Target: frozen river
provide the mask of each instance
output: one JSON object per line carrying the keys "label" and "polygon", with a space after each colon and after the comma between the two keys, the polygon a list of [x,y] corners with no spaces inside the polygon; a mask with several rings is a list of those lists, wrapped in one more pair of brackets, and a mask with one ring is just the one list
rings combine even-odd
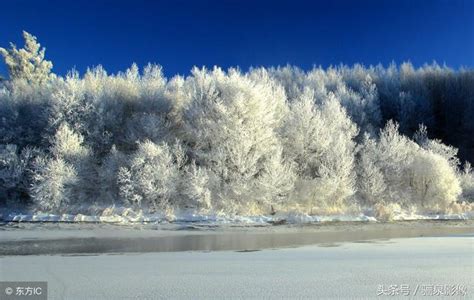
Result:
{"label": "frozen river", "polygon": [[[3,231],[0,240],[4,252],[0,258],[0,281],[48,281],[49,299],[199,299],[248,298],[259,299],[292,298],[393,298],[392,294],[397,292],[400,298],[414,297],[425,299],[431,293],[448,290],[458,298],[472,299],[474,295],[474,229],[471,223],[446,225],[419,223],[420,224],[385,225],[381,224],[357,225],[333,225],[318,228],[312,227],[247,228],[208,230],[151,230],[121,229],[113,232],[107,228],[80,230],[75,227],[59,231],[42,229],[35,239],[29,235],[39,230],[28,228]],[[95,236],[95,242],[100,244],[102,238],[108,236],[113,245],[105,246],[103,253],[92,253],[97,249],[88,244],[85,251],[76,253],[65,246],[48,248],[40,241],[73,242],[75,237],[91,242],[91,235]],[[173,239],[182,243],[179,249],[163,248],[161,252],[152,251],[150,247],[130,249],[130,232],[141,242],[150,238],[156,244],[164,237],[171,245]],[[51,251],[49,255],[35,255],[13,256],[5,252],[10,248],[4,245],[26,246]],[[121,239],[129,246],[119,249],[132,251],[111,251]],[[287,240],[293,234],[292,243],[285,244],[278,239],[284,236]],[[211,240],[215,241],[211,249],[200,249]],[[35,240],[39,246],[20,243]],[[386,230],[388,237],[379,236],[380,230]],[[234,240],[233,247],[223,245]],[[361,236],[361,232],[366,232],[366,238]]]}

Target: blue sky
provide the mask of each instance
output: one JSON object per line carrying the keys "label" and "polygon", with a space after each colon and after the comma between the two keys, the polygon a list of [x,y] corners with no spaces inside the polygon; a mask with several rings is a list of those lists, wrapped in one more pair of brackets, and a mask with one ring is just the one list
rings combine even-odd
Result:
{"label": "blue sky", "polygon": [[[6,47],[10,41],[22,46],[21,31],[26,30],[35,35],[47,50],[47,57],[54,62],[54,72],[64,74],[74,67],[82,73],[87,67],[102,64],[110,73],[124,70],[134,62],[143,67],[148,61],[163,65],[166,75],[187,74],[192,66],[239,66],[244,70],[251,66],[270,66],[291,64],[307,69],[315,65],[327,66],[342,63],[351,65],[357,62],[371,64],[410,61],[417,66],[434,61],[455,68],[463,66],[474,68],[474,0],[418,0],[298,1],[247,1],[243,0],[199,1],[145,1],[141,0],[125,1],[39,1],[18,0],[2,2],[0,24],[0,45]],[[5,68],[2,63],[0,74],[5,74]]]}

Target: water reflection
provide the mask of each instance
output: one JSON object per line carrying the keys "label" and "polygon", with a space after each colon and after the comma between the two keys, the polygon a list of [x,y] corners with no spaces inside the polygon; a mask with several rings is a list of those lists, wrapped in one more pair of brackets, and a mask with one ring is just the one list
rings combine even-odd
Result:
{"label": "water reflection", "polygon": [[251,231],[221,231],[217,232],[207,231],[196,233],[191,231],[187,234],[174,234],[142,237],[134,237],[132,232],[128,237],[89,237],[46,239],[37,239],[6,241],[0,241],[0,255],[33,255],[115,253],[142,252],[206,251],[232,250],[237,251],[254,251],[264,249],[269,249],[293,247],[316,244],[322,247],[336,247],[345,242],[367,243],[372,242],[388,243],[391,238],[431,236],[462,235],[471,235],[474,231],[472,227],[429,227],[411,228],[407,227],[381,228],[364,227],[359,230],[347,229],[323,231],[302,229],[301,232],[283,232],[273,231],[267,232]]}

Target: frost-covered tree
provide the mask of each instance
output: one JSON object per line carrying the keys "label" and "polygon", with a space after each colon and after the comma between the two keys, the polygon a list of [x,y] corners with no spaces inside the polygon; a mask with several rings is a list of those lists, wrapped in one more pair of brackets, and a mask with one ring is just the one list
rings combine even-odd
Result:
{"label": "frost-covered tree", "polygon": [[466,201],[471,203],[474,202],[474,171],[473,171],[470,163],[466,162],[464,165],[463,170],[460,177],[462,190],[462,199]]}
{"label": "frost-covered tree", "polygon": [[[53,93],[50,114],[50,132],[54,132],[59,124],[66,122],[78,131],[96,154],[102,157],[106,155],[113,145],[119,148],[136,148],[136,143],[147,139],[155,140],[163,134],[157,122],[166,123],[166,113],[170,110],[170,105],[164,96],[165,85],[166,81],[162,74],[161,67],[153,65],[147,66],[141,74],[135,64],[125,72],[114,75],[110,75],[100,66],[87,71],[83,78],[79,78],[78,74],[74,72],[70,73],[60,84],[60,88]],[[144,126],[143,132],[137,132],[136,127]]]}
{"label": "frost-covered tree", "polygon": [[21,149],[26,146],[44,147],[45,136],[43,134],[48,125],[49,119],[48,111],[50,103],[50,95],[57,85],[53,84],[46,86],[43,85],[39,86],[31,85],[23,81],[7,82],[5,89],[0,89],[0,139],[3,144],[16,144]]}
{"label": "frost-covered tree", "polygon": [[31,173],[33,160],[39,153],[38,149],[35,149],[30,147],[26,147],[20,152],[17,146],[12,144],[5,145],[0,145],[0,203],[3,204],[13,204],[12,205],[27,201],[29,197],[28,191],[31,180]]}
{"label": "frost-covered tree", "polygon": [[362,206],[371,207],[377,204],[385,202],[387,186],[384,175],[380,167],[380,163],[378,160],[377,145],[376,141],[370,138],[368,134],[365,134],[362,144],[358,150],[357,169],[357,195]]}
{"label": "frost-covered tree", "polygon": [[414,139],[421,147],[425,149],[433,152],[445,158],[450,164],[452,168],[456,169],[460,166],[460,161],[457,156],[458,152],[458,149],[448,145],[443,144],[441,140],[437,139],[429,139],[428,136],[427,128],[424,124],[420,124],[418,131],[414,135]]}
{"label": "frost-covered tree", "polygon": [[312,90],[307,89],[291,106],[290,112],[282,133],[284,142],[285,156],[295,163],[298,177],[293,197],[309,209],[316,208],[322,209],[339,210],[344,207],[344,201],[354,193],[355,184],[354,169],[354,152],[355,144],[353,140],[357,134],[357,128],[348,117],[345,111],[333,95],[330,93],[322,105],[315,105],[314,94]]}
{"label": "frost-covered tree", "polygon": [[74,199],[71,200],[71,203],[81,204],[88,203],[92,203],[97,198],[97,181],[98,169],[95,163],[94,158],[90,149],[85,143],[84,138],[78,133],[73,130],[66,124],[61,124],[51,142],[50,152],[54,157],[63,159],[74,167],[77,173],[78,181],[75,187]]}
{"label": "frost-covered tree", "polygon": [[[130,198],[125,190],[129,187],[125,186],[131,185],[131,180],[130,176],[126,174],[120,174],[120,172],[129,172],[127,168],[127,154],[120,152],[114,145],[111,150],[103,160],[101,165],[98,169],[99,183],[99,198],[103,203],[112,204],[130,204]],[[125,199],[125,203],[121,202]],[[130,178],[130,180],[126,179]]]}
{"label": "frost-covered tree", "polygon": [[422,209],[437,212],[445,212],[452,203],[456,202],[461,193],[460,182],[456,176],[455,169],[449,164],[448,160],[438,154],[428,151],[420,151],[416,153],[413,163],[410,168],[411,174],[410,173],[411,185],[413,187],[415,200],[420,205]]}
{"label": "frost-covered tree", "polygon": [[199,210],[208,210],[212,208],[212,199],[211,197],[209,171],[196,165],[194,161],[192,163],[184,168],[179,187],[179,196],[181,201],[180,205],[184,208],[191,208]]}
{"label": "frost-covered tree", "polygon": [[376,86],[372,79],[371,74],[360,65],[356,65],[353,70],[343,66],[339,68],[332,68],[325,70],[318,68],[305,72],[297,68],[288,66],[283,68],[270,69],[272,77],[284,87],[289,100],[292,101],[302,96],[306,89],[311,89],[314,91],[316,102],[321,101],[330,92],[334,94],[336,98],[345,109],[352,120],[358,125],[361,133],[368,132],[372,134],[376,133],[377,129],[381,124],[382,118],[380,110],[379,98]]}
{"label": "frost-covered tree", "polygon": [[74,70],[64,77],[51,74],[52,64],[45,59],[44,51],[33,36],[24,32],[25,48],[0,49],[11,77],[0,82],[0,203],[8,205],[31,204],[31,208],[46,211],[77,211],[77,207],[121,205],[147,210],[187,209],[197,212],[214,212],[254,214],[294,210],[307,213],[341,212],[360,207],[365,210],[383,211],[392,207],[430,212],[463,211],[472,207],[474,179],[468,162],[462,170],[459,161],[474,161],[474,72],[468,69],[454,70],[434,64],[416,68],[409,63],[399,65],[316,67],[307,71],[291,66],[272,68],[253,68],[248,71],[194,68],[189,75],[166,79],[159,65],[149,65],[141,70],[134,64],[124,72],[109,75],[101,66],[90,69],[83,75]]}
{"label": "frost-covered tree", "polygon": [[379,163],[379,167],[382,171],[386,180],[387,186],[387,196],[391,201],[401,205],[410,205],[412,198],[412,187],[410,184],[410,176],[408,176],[409,171],[414,158],[413,155],[416,151],[418,147],[414,142],[399,133],[399,126],[396,122],[389,121],[381,132],[377,147],[376,158]]}
{"label": "frost-covered tree", "polygon": [[132,178],[132,173],[129,168],[125,167],[120,167],[117,172],[118,194],[122,202],[126,205],[131,205],[137,207],[141,207],[142,197],[136,189],[134,182]]}
{"label": "frost-covered tree", "polygon": [[49,150],[51,156],[40,156],[35,161],[33,170],[34,174],[31,189],[33,199],[42,209],[49,210],[59,210],[64,209],[66,204],[82,204],[91,201],[95,191],[95,184],[96,174],[91,159],[90,149],[83,145],[83,138],[71,129],[64,123],[59,128],[51,142],[51,146]]}
{"label": "frost-covered tree", "polygon": [[79,134],[75,132],[65,123],[61,124],[56,133],[54,138],[51,142],[51,147],[50,151],[53,156],[62,158],[69,162],[73,163],[78,162],[87,158],[90,154],[90,150],[84,146],[84,142],[83,137]]}
{"label": "frost-covered tree", "polygon": [[54,76],[51,71],[53,64],[45,59],[45,48],[41,48],[41,46],[37,41],[36,37],[23,30],[23,37],[26,45],[21,49],[17,49],[16,45],[12,44],[10,49],[0,48],[0,53],[3,57],[9,73],[10,79],[15,80],[19,79],[27,81],[30,84],[40,84],[48,81]]}
{"label": "frost-covered tree", "polygon": [[147,140],[157,143],[164,141],[172,142],[174,138],[172,132],[171,123],[165,114],[143,113],[136,113],[127,120],[125,127],[125,131],[121,138],[123,145],[128,145],[129,148],[138,143]]}
{"label": "frost-covered tree", "polygon": [[74,192],[74,187],[77,183],[78,178],[76,170],[72,165],[61,158],[54,158],[38,157],[34,163],[33,183],[30,189],[30,192],[34,202],[37,206],[39,208],[44,211],[58,211],[66,209],[66,205],[73,200]]}
{"label": "frost-covered tree", "polygon": [[219,208],[231,211],[249,210],[261,208],[269,210],[272,203],[285,195],[291,187],[291,168],[287,167],[281,156],[281,147],[276,133],[281,124],[286,108],[284,91],[270,79],[264,70],[253,74],[251,78],[231,69],[227,74],[217,67],[211,71],[204,69],[194,69],[186,81],[190,98],[182,113],[181,137],[189,145],[191,158],[195,160],[197,165],[207,168],[216,180],[213,180],[212,197]]}
{"label": "frost-covered tree", "polygon": [[145,141],[139,145],[138,150],[134,153],[130,159],[129,166],[120,168],[118,175],[118,182],[124,186],[120,191],[120,195],[124,197],[123,201],[140,206],[143,205],[157,209],[166,210],[173,208],[174,201],[178,202],[177,196],[178,192],[177,188],[179,183],[179,169],[183,165],[185,157],[183,151],[179,145],[170,146],[164,143],[156,144],[150,141]]}
{"label": "frost-covered tree", "polygon": [[[378,141],[367,141],[361,151],[360,157],[366,155],[371,159],[376,169],[383,174],[383,181],[377,171],[373,177],[363,177],[367,172],[367,165],[359,164],[359,192],[366,201],[372,199],[372,203],[377,202],[382,204],[395,203],[406,208],[415,207],[423,212],[446,212],[450,205],[456,202],[461,192],[459,179],[456,175],[456,168],[450,163],[448,158],[436,153],[429,149],[423,148],[399,133],[397,124],[389,121],[386,127],[382,130]],[[372,178],[377,178],[376,182],[384,182],[386,186],[384,196],[380,198],[374,198],[372,194],[367,195],[365,186],[373,186]]]}

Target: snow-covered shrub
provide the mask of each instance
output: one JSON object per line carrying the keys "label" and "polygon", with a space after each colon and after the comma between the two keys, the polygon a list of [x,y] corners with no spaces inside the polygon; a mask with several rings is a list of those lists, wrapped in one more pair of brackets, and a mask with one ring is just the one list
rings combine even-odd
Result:
{"label": "snow-covered shrub", "polygon": [[448,208],[450,204],[455,202],[461,193],[460,183],[456,175],[455,170],[444,157],[430,151],[418,151],[415,155],[414,161],[410,167],[411,175],[410,177],[416,201],[420,205],[422,209],[437,212],[445,212]]}

